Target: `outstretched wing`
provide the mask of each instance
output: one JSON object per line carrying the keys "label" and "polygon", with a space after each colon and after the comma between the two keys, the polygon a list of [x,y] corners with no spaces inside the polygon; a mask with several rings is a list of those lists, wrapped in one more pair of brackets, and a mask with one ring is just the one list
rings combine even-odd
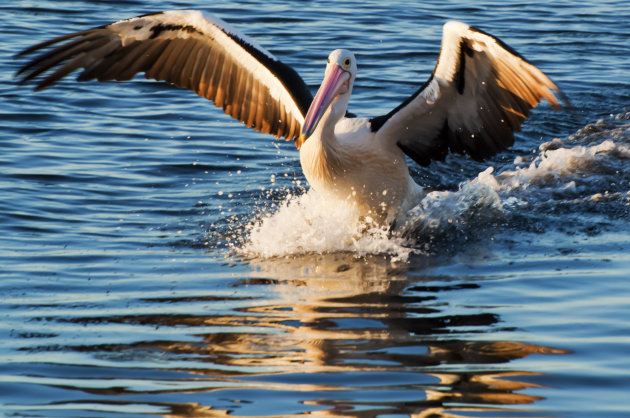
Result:
{"label": "outstretched wing", "polygon": [[76,80],[83,81],[95,79],[101,81],[114,80],[121,81],[131,79],[137,73],[144,72],[147,78],[166,81],[179,87],[192,90],[212,101],[227,113],[255,130],[288,139],[298,139],[305,115],[312,100],[312,96],[306,84],[293,69],[282,63],[266,50],[219,19],[199,11],[188,10],[157,13],[120,21],[99,27],[66,35],[41,43],[21,52],[18,56],[40,53],[18,71],[22,83],[40,77],[36,90],[46,88],[75,70],[84,68]]}
{"label": "outstretched wing", "polygon": [[395,142],[404,152],[418,163],[425,166],[432,160],[443,160],[449,151],[467,155],[476,160],[483,160],[511,146],[514,141],[514,132],[518,130],[530,111],[544,98],[556,109],[560,108],[554,92],[558,92],[558,88],[546,75],[500,40],[480,30],[458,22],[449,22],[444,25],[441,52],[431,78],[414,94],[390,113],[369,120],[371,128],[381,140]]}

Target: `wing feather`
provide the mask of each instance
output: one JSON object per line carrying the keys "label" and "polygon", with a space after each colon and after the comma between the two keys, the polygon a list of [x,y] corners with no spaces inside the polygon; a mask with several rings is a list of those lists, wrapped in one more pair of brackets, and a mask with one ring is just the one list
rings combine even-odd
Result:
{"label": "wing feather", "polygon": [[449,22],[444,25],[442,44],[438,61],[431,77],[418,91],[389,113],[369,120],[371,128],[382,141],[393,141],[408,155],[421,165],[428,165],[433,160],[443,160],[449,152],[465,154],[476,160],[483,160],[511,146],[514,141],[514,132],[518,131],[532,108],[545,98],[555,109],[561,108],[554,93],[559,93],[557,86],[543,73],[500,40],[480,30],[458,22]]}
{"label": "wing feather", "polygon": [[213,102],[227,113],[255,130],[291,139],[298,138],[301,126],[312,99],[310,91],[299,75],[249,38],[239,33],[222,20],[198,11],[183,10],[163,12],[119,21],[103,26],[66,35],[40,43],[22,52],[18,56],[37,54],[17,72],[22,83],[41,77],[35,88],[39,90],[48,87],[67,75],[79,69],[84,69],[77,77],[77,81],[100,80],[126,81],[143,72],[147,78],[166,81],[179,87],[191,90]]}

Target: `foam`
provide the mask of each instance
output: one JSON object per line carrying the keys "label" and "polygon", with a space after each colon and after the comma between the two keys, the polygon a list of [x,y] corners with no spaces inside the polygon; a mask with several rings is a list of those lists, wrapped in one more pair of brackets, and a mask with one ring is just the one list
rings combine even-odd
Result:
{"label": "foam", "polygon": [[246,255],[268,258],[300,254],[334,252],[352,252],[360,256],[368,254],[388,254],[406,257],[409,250],[403,250],[402,239],[390,237],[387,228],[377,226],[368,220],[361,219],[355,207],[343,202],[331,202],[324,199],[313,190],[299,196],[288,196],[275,213],[265,215],[250,226],[249,239],[242,249]]}
{"label": "foam", "polygon": [[[515,166],[522,165],[514,170],[507,170],[493,176],[494,167],[490,167],[478,175],[477,180],[491,187],[496,191],[513,191],[517,189],[550,187],[558,191],[575,189],[575,180],[568,180],[577,175],[582,177],[591,174],[597,174],[601,167],[606,164],[606,160],[612,157],[618,160],[630,159],[630,148],[627,144],[616,143],[611,140],[606,140],[599,144],[591,146],[576,146],[569,148],[546,149],[550,143],[541,144],[542,153],[526,166],[521,157],[517,157],[514,162]],[[555,147],[559,141],[552,141]]]}
{"label": "foam", "polygon": [[412,209],[404,215],[401,224],[391,231],[389,227],[378,226],[369,220],[360,218],[358,212],[353,206],[337,202],[328,202],[312,190],[300,196],[289,196],[275,213],[265,215],[250,226],[248,240],[242,248],[242,253],[251,257],[283,257],[300,254],[343,252],[352,252],[358,257],[373,254],[384,254],[392,257],[392,261],[406,261],[411,255],[423,252],[422,246],[417,245],[419,233],[424,237],[436,235],[445,230],[466,224],[471,217],[481,217],[485,214],[489,215],[501,210],[501,203],[496,192],[486,185],[475,180],[465,183],[456,191],[436,191],[429,193]]}

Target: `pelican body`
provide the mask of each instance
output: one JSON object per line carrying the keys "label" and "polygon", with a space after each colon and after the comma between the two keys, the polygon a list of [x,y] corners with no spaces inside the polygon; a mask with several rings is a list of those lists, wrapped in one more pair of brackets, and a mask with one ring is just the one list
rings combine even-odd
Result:
{"label": "pelican body", "polygon": [[378,221],[386,220],[391,221],[396,214],[410,208],[416,201],[421,189],[411,178],[403,150],[371,130],[369,119],[345,117],[357,70],[356,60],[352,52],[338,48],[330,54],[323,81],[306,116],[301,138],[300,159],[304,174],[312,188],[325,197],[334,200],[342,200],[356,205],[360,213]]}
{"label": "pelican body", "polygon": [[41,51],[18,71],[22,83],[41,77],[35,89],[46,88],[77,69],[83,69],[77,80],[129,80],[138,73],[195,91],[250,128],[295,142],[304,174],[308,182],[323,198],[355,205],[361,215],[382,223],[392,222],[417,202],[422,190],[410,176],[406,156],[423,166],[428,166],[432,160],[444,160],[449,152],[464,154],[479,162],[513,145],[514,135],[533,108],[544,98],[558,110],[557,86],[541,71],[497,38],[460,22],[448,22],[444,25],[441,49],[434,71],[423,85],[389,113],[371,118],[348,117],[348,105],[357,74],[357,60],[351,51],[336,48],[329,56],[322,84],[314,97],[301,77],[267,50],[217,17],[194,10],[162,12],[119,21],[42,42],[20,53],[19,57]]}

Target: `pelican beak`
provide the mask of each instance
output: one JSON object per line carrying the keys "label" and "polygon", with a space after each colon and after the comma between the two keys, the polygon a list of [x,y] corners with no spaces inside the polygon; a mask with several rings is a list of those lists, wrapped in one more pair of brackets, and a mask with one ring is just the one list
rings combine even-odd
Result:
{"label": "pelican beak", "polygon": [[344,93],[348,90],[350,76],[350,72],[343,70],[338,64],[334,64],[328,66],[322,83],[307,113],[302,129],[302,134],[300,138],[303,143],[313,133],[325,112],[337,96]]}

